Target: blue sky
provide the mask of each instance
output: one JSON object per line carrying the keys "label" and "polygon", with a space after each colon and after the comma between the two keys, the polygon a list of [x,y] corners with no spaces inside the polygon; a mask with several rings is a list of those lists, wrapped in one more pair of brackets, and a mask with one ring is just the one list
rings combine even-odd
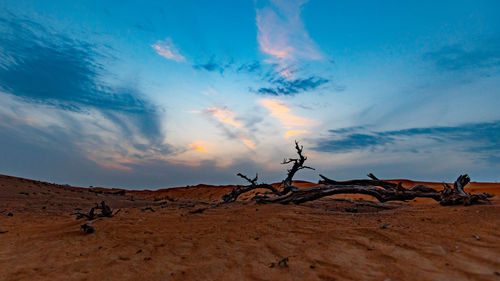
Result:
{"label": "blue sky", "polygon": [[427,180],[453,180],[458,174],[466,172],[476,181],[498,181],[500,168],[500,25],[497,14],[500,9],[499,1],[391,1],[284,1],[46,1],[0,0],[0,173],[75,185],[114,186],[130,188],[154,188],[202,183],[219,184],[239,183],[236,173],[260,174],[260,178],[270,182],[282,180],[286,169],[279,164],[283,157],[293,156],[293,140],[299,140],[303,144],[311,166],[318,170],[301,173],[300,178],[315,181],[319,172],[337,179],[360,178],[371,171],[381,178],[407,178]]}

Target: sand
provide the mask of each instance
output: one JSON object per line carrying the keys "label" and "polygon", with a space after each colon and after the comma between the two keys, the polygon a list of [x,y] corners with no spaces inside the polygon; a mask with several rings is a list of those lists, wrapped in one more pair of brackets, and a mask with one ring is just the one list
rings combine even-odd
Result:
{"label": "sand", "polygon": [[[490,203],[466,207],[458,206],[443,207],[431,200],[418,200],[391,210],[381,210],[370,207],[358,207],[355,213],[351,203],[326,198],[301,205],[260,205],[253,202],[238,202],[196,213],[191,212],[217,201],[231,186],[198,186],[155,191],[128,191],[123,195],[109,193],[119,191],[99,188],[89,189],[56,185],[0,175],[0,232],[8,231],[0,235],[0,280],[500,280],[500,184],[484,183],[471,183],[467,190],[477,192],[485,191],[497,194]],[[122,208],[116,217],[95,222],[96,233],[86,234],[79,229],[83,221],[70,214],[77,208],[85,210],[104,199],[112,208]],[[305,182],[295,182],[304,188],[315,184]],[[405,187],[415,182],[403,181]],[[351,195],[347,198],[369,197]],[[151,206],[154,211],[142,209]],[[426,183],[437,187],[441,184]],[[287,257],[287,262],[278,263]]]}

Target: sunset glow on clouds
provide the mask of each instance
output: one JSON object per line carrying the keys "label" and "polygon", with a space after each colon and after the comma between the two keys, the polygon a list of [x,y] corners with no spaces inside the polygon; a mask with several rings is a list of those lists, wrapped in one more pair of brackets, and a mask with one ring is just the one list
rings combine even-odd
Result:
{"label": "sunset glow on clouds", "polygon": [[201,141],[196,141],[193,143],[189,144],[189,147],[200,152],[206,152],[205,143]]}
{"label": "sunset glow on clouds", "polygon": [[297,116],[292,114],[290,108],[286,106],[286,104],[278,100],[274,99],[260,99],[259,102],[262,106],[269,110],[272,117],[276,118],[283,124],[284,128],[289,129],[296,127],[309,127],[318,125],[318,122],[314,120],[302,117]]}
{"label": "sunset glow on clouds", "polygon": [[285,133],[285,138],[289,139],[293,136],[296,136],[302,134],[310,134],[311,132],[307,130],[290,130]]}
{"label": "sunset glow on clouds", "polygon": [[185,60],[184,56],[182,56],[174,45],[171,39],[167,38],[168,39],[156,41],[156,44],[152,45],[153,49],[161,56],[167,59],[173,60],[179,62],[185,61]]}
{"label": "sunset glow on clouds", "polygon": [[[257,9],[256,23],[258,30],[258,41],[260,50],[274,58],[271,62],[275,61],[279,63],[282,67],[286,66],[288,62],[300,59],[307,59],[318,60],[322,58],[321,52],[318,49],[315,42],[310,38],[305,28],[301,18],[301,13],[302,7],[309,1],[299,0],[286,1],[280,0],[272,0]],[[285,77],[290,74],[288,71],[281,72]]]}
{"label": "sunset glow on clouds", "polygon": [[196,110],[192,111],[188,111],[189,113],[206,115],[214,118],[214,120],[224,126],[229,125],[228,127],[223,127],[223,131],[225,132],[228,137],[242,143],[248,148],[252,150],[256,150],[256,145],[254,141],[250,136],[249,129],[245,127],[241,121],[237,120],[236,114],[232,111],[226,108],[213,107],[209,107],[202,111]]}
{"label": "sunset glow on clouds", "polygon": [[225,109],[214,107],[210,107],[206,109],[206,113],[213,116],[218,120],[221,122],[229,124],[237,128],[242,128],[243,126],[240,122],[235,119],[235,113],[227,109]]}
{"label": "sunset glow on clouds", "polygon": [[[203,183],[235,183],[237,172],[262,175],[267,182],[281,181],[284,167],[279,164],[283,157],[293,157],[295,139],[303,144],[312,166],[326,175],[330,173],[339,178],[357,178],[369,172],[384,176],[440,180],[466,170],[478,180],[496,180],[500,166],[500,97],[500,28],[496,13],[500,7],[495,1],[454,1],[453,5],[443,1],[400,2],[292,0],[219,1],[147,1],[118,3],[105,1],[47,1],[22,0],[4,2],[0,14],[0,173],[73,184],[148,188]],[[316,179],[318,175],[303,173],[305,179]]]}

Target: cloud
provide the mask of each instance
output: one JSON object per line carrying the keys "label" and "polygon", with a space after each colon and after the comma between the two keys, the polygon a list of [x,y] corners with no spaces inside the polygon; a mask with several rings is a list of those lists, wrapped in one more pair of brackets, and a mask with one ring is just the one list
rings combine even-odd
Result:
{"label": "cloud", "polygon": [[210,160],[200,161],[195,164],[150,158],[125,164],[113,163],[121,166],[112,166],[113,161],[103,162],[99,165],[88,157],[88,153],[74,140],[80,136],[85,138],[85,134],[79,134],[78,130],[61,129],[57,127],[39,128],[3,116],[0,120],[0,147],[9,149],[2,149],[2,161],[0,161],[0,173],[64,184],[66,183],[78,186],[98,186],[145,189],[192,185],[201,183],[206,184],[233,184],[239,180],[235,175],[236,171],[247,172],[263,172],[266,179],[273,179],[278,180],[281,176],[281,170],[272,174],[247,158],[243,159],[237,159],[228,167],[223,167]]}
{"label": "cloud", "polygon": [[199,64],[193,65],[193,68],[197,70],[204,70],[210,72],[214,72],[216,71],[222,74],[224,72],[225,68],[225,66],[218,64],[214,62],[208,62],[204,64]]}
{"label": "cloud", "polygon": [[296,79],[290,80],[282,78],[278,79],[272,81],[275,86],[271,87],[263,87],[258,89],[257,93],[264,95],[271,95],[275,96],[284,95],[293,95],[304,92],[314,90],[323,85],[329,82],[327,79],[315,76],[313,76],[303,79]]}
{"label": "cloud", "polygon": [[270,111],[271,116],[278,119],[282,123],[285,128],[289,129],[293,127],[304,127],[313,126],[317,125],[317,122],[313,120],[293,115],[290,108],[286,106],[286,104],[278,100],[274,99],[259,99],[258,102],[263,106]]}
{"label": "cloud", "polygon": [[290,130],[285,133],[285,138],[288,139],[293,136],[295,136],[301,134],[310,134],[311,132],[307,130]]}
{"label": "cloud", "polygon": [[261,71],[262,66],[261,66],[260,62],[256,61],[250,61],[252,62],[247,62],[242,64],[237,68],[236,72],[238,73],[242,72],[251,73],[255,73]]}
{"label": "cloud", "polygon": [[381,136],[377,134],[369,134],[353,133],[351,134],[343,135],[338,138],[325,140],[320,141],[314,150],[325,152],[349,152],[355,150],[367,149],[376,147],[377,146],[384,145],[393,141],[392,137]]}
{"label": "cloud", "polygon": [[205,147],[206,145],[207,144],[201,141],[196,141],[193,143],[189,144],[189,147],[195,150],[202,152],[206,152],[206,148]]}
{"label": "cloud", "polygon": [[[67,129],[71,128],[71,134],[65,134],[68,140],[76,143],[85,148],[89,157],[100,159],[100,163],[109,162],[119,154],[122,160],[124,155],[132,156],[132,152],[138,155],[163,155],[171,153],[171,148],[165,144],[159,108],[146,99],[142,93],[136,86],[124,83],[120,85],[109,85],[103,82],[106,73],[104,65],[99,62],[110,58],[105,56],[94,46],[86,42],[72,39],[65,35],[50,31],[36,23],[20,18],[0,18],[0,29],[3,35],[0,39],[1,52],[0,59],[0,96],[4,105],[0,110],[3,114],[12,108],[30,108],[32,112],[25,111],[25,114],[51,115],[55,121],[45,124]],[[109,155],[100,154],[99,148],[109,152]],[[60,131],[46,130],[59,135]],[[95,141],[96,147],[90,144]],[[118,154],[113,153],[120,150]]]}
{"label": "cloud", "polygon": [[254,141],[250,136],[249,129],[244,126],[243,122],[242,122],[236,118],[236,114],[232,111],[226,108],[213,107],[209,107],[200,113],[215,118],[218,126],[224,133],[229,139],[238,140],[250,149],[255,151],[256,145]]}
{"label": "cloud", "polygon": [[185,57],[180,54],[180,53],[170,38],[166,38],[165,40],[160,40],[153,44],[152,47],[157,53],[159,55],[167,59],[176,61],[177,62],[181,62],[185,61]]}
{"label": "cloud", "polygon": [[283,65],[290,61],[301,59],[319,60],[323,57],[315,43],[309,36],[300,17],[302,6],[308,1],[298,0],[289,1],[281,0],[272,0],[270,1],[258,1],[256,12],[256,22],[258,31],[257,38],[260,50],[270,56],[273,60],[278,62]]}
{"label": "cloud", "polygon": [[[272,67],[273,71],[266,73],[263,78],[272,85],[257,88],[256,93],[264,95],[271,95],[275,96],[284,95],[294,95],[303,92],[315,89],[331,81],[329,79],[323,78],[316,75],[296,75],[303,72],[308,67],[304,62],[316,61],[325,62],[325,57],[317,45],[310,37],[301,18],[301,13],[304,6],[308,1],[304,0],[258,0],[256,3],[256,13],[257,37],[260,51],[268,56],[264,61]],[[244,69],[249,69],[250,74],[260,70],[260,65],[246,65]],[[335,90],[343,90],[336,85]]]}
{"label": "cloud", "polygon": [[212,57],[208,62],[194,65],[192,67],[197,70],[202,70],[210,72],[218,72],[221,74],[223,74],[225,70],[229,68],[233,65],[233,61],[232,60],[226,63],[219,62],[214,58],[216,57]]}
{"label": "cloud", "polygon": [[253,140],[249,138],[241,138],[242,142],[249,148],[252,150],[255,150],[256,148],[256,146]]}
{"label": "cloud", "polygon": [[244,126],[241,122],[236,120],[234,112],[224,108],[212,107],[210,107],[206,109],[205,113],[214,117],[221,122],[225,123],[237,128],[241,128]]}
{"label": "cloud", "polygon": [[411,151],[415,152],[425,149],[441,148],[441,150],[452,149],[456,151],[471,153],[476,154],[477,157],[487,159],[489,155],[500,153],[500,121],[494,121],[496,122],[464,124],[456,126],[440,127],[414,128],[398,130],[373,132],[368,130],[363,127],[356,127],[337,130],[330,130],[330,137],[319,140],[314,150],[325,152],[332,152],[341,153],[350,152],[358,150],[375,150],[380,149],[398,151]]}
{"label": "cloud", "polygon": [[424,59],[433,63],[439,70],[450,71],[458,71],[476,69],[485,69],[500,66],[500,39],[491,39],[484,41],[480,41],[476,46],[467,48],[467,47],[458,44],[445,46],[438,50],[424,53]]}

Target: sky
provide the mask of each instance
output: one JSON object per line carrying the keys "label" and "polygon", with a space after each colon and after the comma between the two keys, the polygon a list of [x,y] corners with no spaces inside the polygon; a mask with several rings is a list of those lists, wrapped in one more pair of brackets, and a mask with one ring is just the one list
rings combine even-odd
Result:
{"label": "sky", "polygon": [[243,184],[236,174],[258,175],[263,182],[278,182],[285,178],[287,166],[279,164],[286,158],[295,156],[294,141],[299,141],[308,157],[307,164],[317,170],[302,170],[296,178],[317,182],[319,173],[339,180],[365,177],[370,172],[381,178],[407,178],[419,180],[452,181],[461,173],[468,173],[474,181],[499,181],[500,174],[500,1],[336,1],[308,0],[174,1],[52,1],[0,0],[0,173],[52,182],[84,186],[101,186],[146,189],[199,184]]}

